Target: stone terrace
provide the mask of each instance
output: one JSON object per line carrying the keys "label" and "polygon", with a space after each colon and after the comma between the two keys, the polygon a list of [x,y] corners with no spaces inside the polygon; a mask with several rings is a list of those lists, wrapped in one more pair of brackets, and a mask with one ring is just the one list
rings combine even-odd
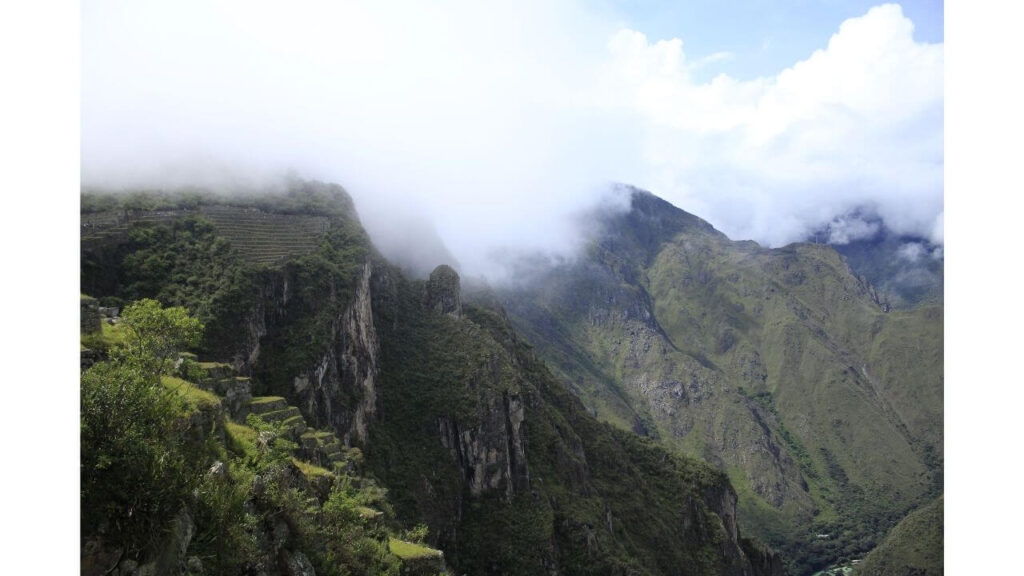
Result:
{"label": "stone terrace", "polygon": [[238,252],[239,256],[249,263],[271,266],[277,266],[290,259],[310,253],[318,246],[320,239],[330,228],[330,219],[324,216],[299,215],[274,213],[252,208],[216,205],[201,207],[197,210],[182,209],[136,212],[108,211],[81,215],[81,239],[83,247],[90,248],[123,241],[129,229],[137,223],[156,222],[167,222],[197,214],[212,222],[217,234],[227,239]]}

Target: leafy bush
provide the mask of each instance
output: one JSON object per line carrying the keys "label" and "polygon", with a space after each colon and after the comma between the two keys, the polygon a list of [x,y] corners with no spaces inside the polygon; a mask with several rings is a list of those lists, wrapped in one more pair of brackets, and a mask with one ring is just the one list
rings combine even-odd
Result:
{"label": "leafy bush", "polygon": [[125,311],[126,338],[111,349],[112,360],[96,364],[81,375],[81,462],[82,532],[87,535],[102,529],[130,551],[142,549],[160,534],[160,530],[177,511],[199,478],[194,459],[181,443],[182,428],[188,424],[179,417],[183,409],[183,400],[179,395],[161,385],[160,376],[169,369],[168,357],[176,353],[176,347],[194,340],[201,332],[202,326],[182,309],[164,309],[152,301],[143,301]]}
{"label": "leafy bush", "polygon": [[365,515],[369,501],[379,503],[374,495],[342,486],[336,485],[322,509],[319,532],[325,544],[324,562],[317,572],[332,575],[346,574],[359,575],[399,575],[401,561],[389,551],[387,544],[388,536],[382,527],[374,527]]}

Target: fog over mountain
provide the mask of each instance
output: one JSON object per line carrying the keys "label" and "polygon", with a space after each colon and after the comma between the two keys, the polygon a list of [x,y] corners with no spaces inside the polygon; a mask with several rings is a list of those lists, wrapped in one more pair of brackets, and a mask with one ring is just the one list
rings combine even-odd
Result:
{"label": "fog over mountain", "polygon": [[577,229],[565,223],[608,193],[609,182],[640,186],[705,219],[730,236],[776,246],[800,239],[866,205],[896,234],[917,236],[941,246],[943,233],[943,45],[915,40],[914,24],[897,4],[883,5],[845,21],[818,50],[764,77],[742,79],[714,73],[716,64],[734,56],[724,52],[690,55],[685,38],[651,38],[609,9],[572,2],[521,2],[501,7],[471,2],[301,2],[282,4],[243,2],[122,3],[94,1],[82,5],[82,180],[87,187],[259,186],[292,170],[305,177],[340,182],[352,193],[369,233],[387,254],[394,257],[413,245],[426,255],[421,238],[437,234],[466,272],[492,273],[495,250],[570,252]]}

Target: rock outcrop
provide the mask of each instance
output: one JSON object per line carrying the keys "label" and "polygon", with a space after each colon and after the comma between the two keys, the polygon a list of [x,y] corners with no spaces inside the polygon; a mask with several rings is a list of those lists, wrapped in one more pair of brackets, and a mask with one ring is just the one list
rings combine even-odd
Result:
{"label": "rock outcrop", "polygon": [[425,288],[424,305],[427,309],[438,313],[451,315],[457,318],[462,316],[462,307],[460,281],[458,273],[450,266],[442,264],[436,267],[430,275]]}
{"label": "rock outcrop", "polygon": [[102,328],[102,317],[100,312],[99,301],[91,297],[82,295],[80,305],[80,333],[84,334],[100,332]]}
{"label": "rock outcrop", "polygon": [[[364,444],[368,441],[369,425],[376,416],[376,378],[379,371],[379,344],[370,299],[371,286],[375,273],[375,263],[367,256],[353,281],[354,289],[331,284],[326,297],[346,301],[336,314],[327,320],[312,320],[310,316],[319,312],[315,303],[301,303],[296,293],[309,290],[308,280],[298,277],[289,269],[267,272],[262,278],[258,300],[246,313],[245,329],[238,337],[233,363],[241,374],[252,375],[263,381],[261,393],[287,397],[303,414],[314,427],[333,429],[347,446]],[[280,367],[282,356],[309,359],[290,363],[286,370]],[[317,333],[312,323],[322,321],[327,330]],[[330,300],[318,304],[330,310]],[[306,341],[316,342],[312,351]]]}
{"label": "rock outcrop", "polygon": [[358,280],[353,301],[332,325],[333,341],[316,364],[293,378],[293,394],[298,397],[298,405],[317,427],[329,427],[336,431],[346,445],[364,445],[369,439],[368,427],[376,415],[376,379],[379,372],[379,345],[371,303],[370,288],[374,265],[367,259]]}
{"label": "rock outcrop", "polygon": [[491,395],[483,402],[480,425],[467,429],[458,422],[446,417],[438,418],[438,428],[442,444],[451,451],[452,456],[463,471],[471,496],[478,496],[486,492],[498,491],[508,500],[529,487],[529,474],[522,431],[524,412],[522,400],[517,396],[506,393],[501,395]]}

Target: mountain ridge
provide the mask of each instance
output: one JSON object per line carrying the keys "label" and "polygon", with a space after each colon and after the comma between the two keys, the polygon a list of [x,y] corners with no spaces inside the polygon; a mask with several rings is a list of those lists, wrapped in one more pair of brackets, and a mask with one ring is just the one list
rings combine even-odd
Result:
{"label": "mountain ridge", "polygon": [[[793,570],[810,572],[845,554],[865,552],[889,523],[941,487],[941,303],[891,311],[864,277],[853,274],[844,258],[830,246],[798,243],[771,250],[750,242],[733,242],[705,222],[644,191],[630,189],[631,207],[624,213],[601,212],[580,258],[535,270],[530,279],[498,290],[514,324],[596,415],[623,428],[655,437],[676,450],[705,459],[727,472],[741,494],[742,515],[768,541],[799,557]],[[824,531],[843,530],[843,540],[816,541],[809,527],[814,523]]]}

